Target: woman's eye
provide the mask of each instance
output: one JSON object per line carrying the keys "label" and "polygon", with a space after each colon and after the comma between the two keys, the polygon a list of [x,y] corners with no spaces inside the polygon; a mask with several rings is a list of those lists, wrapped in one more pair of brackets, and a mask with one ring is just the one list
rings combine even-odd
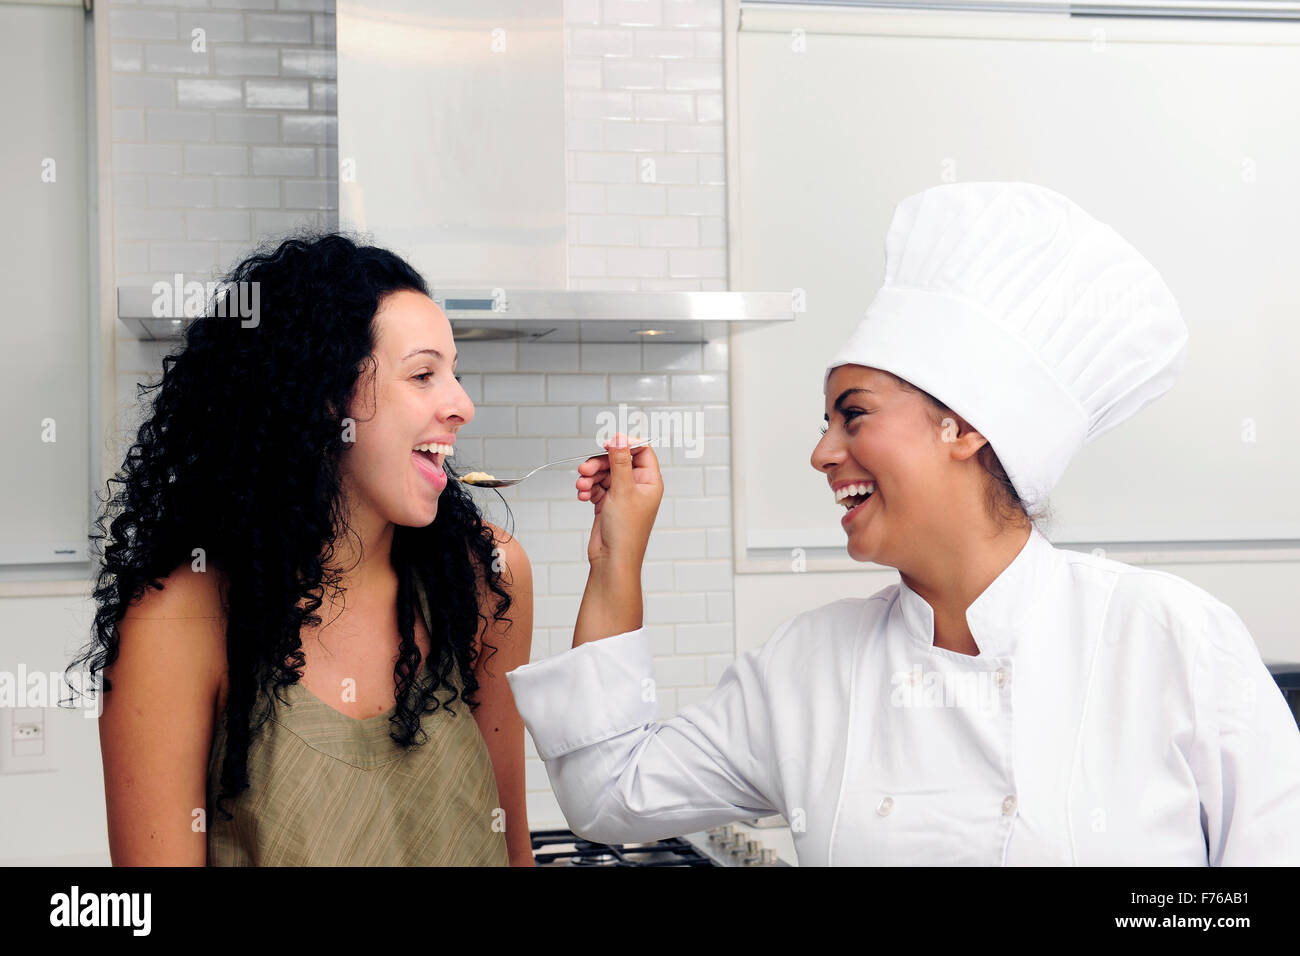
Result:
{"label": "woman's eye", "polygon": [[462,381],[462,380],[461,376],[457,375],[456,374],[455,379],[458,383]]}
{"label": "woman's eye", "polygon": [[433,373],[427,372],[412,376],[418,380],[426,380],[432,376]]}
{"label": "woman's eye", "polygon": [[819,433],[823,436],[827,433],[829,425],[825,422],[819,425]]}
{"label": "woman's eye", "polygon": [[[842,413],[846,425],[856,417],[867,413],[857,409],[844,409]],[[827,432],[829,428],[828,424],[824,422],[820,426],[820,434],[824,436]]]}

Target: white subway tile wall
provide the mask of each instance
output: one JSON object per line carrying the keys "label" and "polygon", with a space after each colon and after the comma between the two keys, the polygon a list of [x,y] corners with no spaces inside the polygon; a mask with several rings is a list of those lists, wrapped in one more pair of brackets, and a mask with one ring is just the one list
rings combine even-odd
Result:
{"label": "white subway tile wall", "polygon": [[[116,280],[120,284],[148,284],[179,271],[208,279],[230,267],[258,241],[303,225],[337,227],[335,6],[333,0],[200,0],[183,4],[111,5]],[[646,416],[657,442],[667,490],[643,571],[646,624],[656,662],[658,713],[665,718],[710,692],[734,657],[727,345],[503,343],[460,342],[459,369],[477,413],[457,442],[456,463],[506,473],[593,450],[602,427]],[[727,289],[720,0],[564,0],[570,288],[617,291],[706,291]],[[535,592],[533,661],[567,650],[585,582],[591,505],[576,499],[574,468],[567,464],[540,473],[506,495],[510,518],[496,492],[475,491],[488,519],[512,527],[530,556]],[[117,345],[120,445],[139,421],[134,384],[157,380],[162,356],[176,344],[122,340]],[[527,739],[527,784],[531,827],[564,825],[542,764]]]}
{"label": "white subway tile wall", "polygon": [[227,269],[258,240],[275,236],[301,224],[329,228],[337,224],[334,3],[324,0],[195,0],[184,2],[138,5],[116,2],[108,6],[111,42],[115,278],[119,285],[147,285],[178,272],[203,281]]}

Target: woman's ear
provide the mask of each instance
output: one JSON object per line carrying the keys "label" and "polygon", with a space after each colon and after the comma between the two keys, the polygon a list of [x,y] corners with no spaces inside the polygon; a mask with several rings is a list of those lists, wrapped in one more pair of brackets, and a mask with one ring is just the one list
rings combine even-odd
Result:
{"label": "woman's ear", "polygon": [[953,446],[951,455],[958,460],[964,460],[973,456],[987,443],[987,439],[958,414],[945,412],[940,423],[940,441]]}

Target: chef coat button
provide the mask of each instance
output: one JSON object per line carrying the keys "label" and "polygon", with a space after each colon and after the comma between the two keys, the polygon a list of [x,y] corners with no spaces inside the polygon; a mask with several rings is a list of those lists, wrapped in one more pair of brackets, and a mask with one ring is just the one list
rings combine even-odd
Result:
{"label": "chef coat button", "polygon": [[1002,815],[1009,816],[1015,813],[1017,802],[1015,795],[1009,795],[1002,801]]}
{"label": "chef coat button", "polygon": [[886,816],[891,812],[894,803],[893,798],[889,796],[885,796],[878,804],[876,811],[880,816]]}
{"label": "chef coat button", "polygon": [[994,673],[995,684],[999,687],[1004,687],[1010,681],[1010,672],[1008,668],[1004,667],[999,667]]}

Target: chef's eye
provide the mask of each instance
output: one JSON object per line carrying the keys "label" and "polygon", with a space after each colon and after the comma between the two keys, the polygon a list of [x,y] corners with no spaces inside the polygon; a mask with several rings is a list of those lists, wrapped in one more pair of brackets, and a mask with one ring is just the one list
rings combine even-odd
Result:
{"label": "chef's eye", "polygon": [[827,433],[828,429],[828,423],[822,422],[819,427],[819,434],[823,436]]}
{"label": "chef's eye", "polygon": [[455,375],[455,379],[458,383],[462,381],[462,379],[459,375]]}

